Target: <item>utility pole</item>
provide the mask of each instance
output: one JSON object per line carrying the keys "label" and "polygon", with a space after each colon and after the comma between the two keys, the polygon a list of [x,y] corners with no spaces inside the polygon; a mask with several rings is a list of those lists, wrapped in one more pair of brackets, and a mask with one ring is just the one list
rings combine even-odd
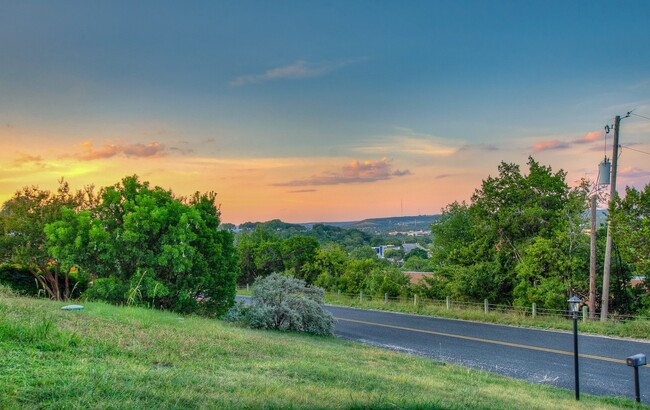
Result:
{"label": "utility pole", "polygon": [[590,271],[589,294],[589,300],[588,304],[589,310],[589,316],[590,320],[595,320],[595,287],[596,265],[596,221],[597,195],[595,192],[591,198],[591,228],[590,237],[591,241],[590,246]]}
{"label": "utility pole", "polygon": [[618,114],[615,118],[614,129],[614,134],[612,162],[609,210],[607,230],[606,248],[605,253],[603,280],[603,286],[601,310],[600,321],[607,321],[608,317],[609,290],[610,284],[611,257],[612,247],[611,222],[611,216],[615,200],[617,195],[616,186],[619,139],[619,131],[621,118]]}

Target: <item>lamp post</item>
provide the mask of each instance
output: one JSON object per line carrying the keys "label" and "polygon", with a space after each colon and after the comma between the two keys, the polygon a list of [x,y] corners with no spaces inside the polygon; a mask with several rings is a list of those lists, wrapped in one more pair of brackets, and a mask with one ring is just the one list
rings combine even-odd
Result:
{"label": "lamp post", "polygon": [[571,311],[573,320],[573,324],[574,358],[574,374],[575,392],[575,396],[576,400],[580,400],[579,375],[578,350],[578,339],[577,324],[579,305],[581,301],[578,297],[572,296],[568,301],[570,311]]}

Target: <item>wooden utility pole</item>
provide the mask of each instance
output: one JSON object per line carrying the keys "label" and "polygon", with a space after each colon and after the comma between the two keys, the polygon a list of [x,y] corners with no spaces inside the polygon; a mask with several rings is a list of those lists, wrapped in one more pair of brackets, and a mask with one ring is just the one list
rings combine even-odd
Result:
{"label": "wooden utility pole", "polygon": [[610,284],[611,256],[612,248],[611,221],[611,216],[617,194],[616,187],[617,168],[619,141],[619,132],[621,117],[617,115],[615,118],[612,163],[609,210],[606,245],[604,265],[602,299],[600,320],[605,322],[608,318],[609,288]]}
{"label": "wooden utility pole", "polygon": [[589,316],[590,320],[595,320],[595,297],[596,299],[595,290],[596,268],[596,221],[597,199],[598,194],[594,193],[591,198],[591,228],[590,237],[591,241],[590,248],[590,271],[589,294],[589,300],[588,304],[589,310]]}

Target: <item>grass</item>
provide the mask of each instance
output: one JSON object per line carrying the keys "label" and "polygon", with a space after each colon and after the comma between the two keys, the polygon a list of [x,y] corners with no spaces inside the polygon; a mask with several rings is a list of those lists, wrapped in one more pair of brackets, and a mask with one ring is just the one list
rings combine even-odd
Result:
{"label": "grass", "polygon": [[437,363],[428,359],[395,353],[333,338],[244,329],[219,321],[138,308],[118,307],[100,303],[86,303],[83,311],[61,311],[62,302],[17,297],[0,287],[0,408],[5,409],[205,409],[237,409],[241,408],[288,409],[550,409],[565,408],[588,409],[641,408],[628,399],[584,396],[580,402],[574,402],[572,391],[510,379],[475,370]]}

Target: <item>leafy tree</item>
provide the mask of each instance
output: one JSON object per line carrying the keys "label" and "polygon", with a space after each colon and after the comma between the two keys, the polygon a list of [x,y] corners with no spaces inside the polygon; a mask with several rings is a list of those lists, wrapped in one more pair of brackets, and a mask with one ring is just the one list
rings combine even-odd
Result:
{"label": "leafy tree", "polygon": [[237,250],[239,255],[240,271],[240,275],[238,278],[238,283],[243,284],[251,284],[259,277],[267,276],[274,272],[282,272],[284,268],[281,249],[281,240],[272,232],[258,225],[252,232],[244,232],[238,236]]}
{"label": "leafy tree", "polygon": [[341,276],[346,270],[349,263],[349,258],[346,252],[340,245],[334,244],[328,244],[318,248],[314,262],[306,267],[310,272],[310,276],[315,277],[315,285],[328,290],[334,290],[338,289],[339,280]]}
{"label": "leafy tree", "polygon": [[[614,291],[614,304],[625,306],[625,302],[635,310],[645,312],[650,312],[650,183],[642,191],[627,186],[624,198],[617,197],[612,207],[611,216],[613,239],[615,246],[615,251],[613,259],[613,264],[623,265],[623,270],[627,264],[628,270],[618,274],[614,268],[613,286],[619,288]],[[636,276],[645,278],[642,284],[633,289],[629,287],[630,276]],[[623,303],[617,299],[624,298]]]}
{"label": "leafy tree", "polygon": [[377,267],[371,271],[369,276],[365,282],[365,287],[364,291],[368,294],[372,294],[380,297],[388,294],[388,296],[393,297],[406,294],[408,290],[410,282],[410,278],[404,274],[401,270],[395,267],[390,267],[384,266],[382,267]]}
{"label": "leafy tree", "polygon": [[389,249],[385,251],[384,252],[384,257],[387,259],[395,260],[399,260],[403,259],[405,255],[403,250],[398,248],[399,249]]}
{"label": "leafy tree", "polygon": [[543,300],[550,306],[560,306],[551,294],[566,298],[571,288],[582,292],[585,288],[584,254],[588,249],[588,243],[581,231],[586,200],[585,184],[571,190],[565,181],[566,175],[564,171],[553,172],[550,167],[544,166],[529,157],[527,175],[521,173],[518,164],[501,163],[498,176],[485,179],[473,195],[470,205],[455,202],[444,209],[442,217],[432,225],[433,243],[433,261],[435,269],[445,273],[435,278],[438,289],[443,281],[445,290],[455,297],[476,300],[487,298],[499,303],[524,303]]}
{"label": "leafy tree", "polygon": [[15,193],[13,197],[4,204],[0,213],[0,226],[2,230],[2,259],[6,262],[11,262],[29,271],[37,282],[39,287],[44,290],[49,297],[56,300],[67,300],[70,296],[72,287],[70,279],[71,273],[71,266],[62,264],[50,254],[44,229],[46,225],[60,219],[64,208],[75,209],[87,206],[92,200],[92,186],[84,191],[72,192],[67,182],[61,180],[56,192],[42,190],[37,187],[25,187]]}
{"label": "leafy tree", "polygon": [[312,264],[316,257],[319,244],[317,240],[313,238],[304,236],[294,236],[282,242],[281,248],[281,252],[285,269],[295,277],[304,280],[309,285],[313,284],[316,277],[312,271],[307,266]]}
{"label": "leafy tree", "polygon": [[[78,266],[96,278],[97,288],[89,294],[101,296],[102,288],[120,302],[149,304],[182,312],[192,312],[202,309],[207,313],[224,313],[233,302],[235,293],[236,263],[232,233],[218,229],[220,213],[214,204],[216,193],[196,194],[188,200],[182,201],[160,187],[151,188],[148,182],[140,182],[137,176],[126,177],[119,183],[102,191],[100,203],[91,212],[85,211],[78,212],[64,211],[61,220],[51,223],[46,229],[51,254],[61,260],[62,266]],[[204,303],[199,306],[199,295]]]}
{"label": "leafy tree", "polygon": [[431,270],[431,264],[429,260],[425,258],[422,258],[418,256],[411,256],[413,257],[406,258],[402,267],[404,271],[427,272]]}
{"label": "leafy tree", "polygon": [[404,260],[407,261],[411,258],[416,257],[423,259],[428,259],[428,252],[424,249],[418,248],[414,248],[404,256]]}
{"label": "leafy tree", "polygon": [[361,246],[353,249],[350,253],[350,258],[356,260],[373,259],[377,259],[377,252],[369,246]]}

